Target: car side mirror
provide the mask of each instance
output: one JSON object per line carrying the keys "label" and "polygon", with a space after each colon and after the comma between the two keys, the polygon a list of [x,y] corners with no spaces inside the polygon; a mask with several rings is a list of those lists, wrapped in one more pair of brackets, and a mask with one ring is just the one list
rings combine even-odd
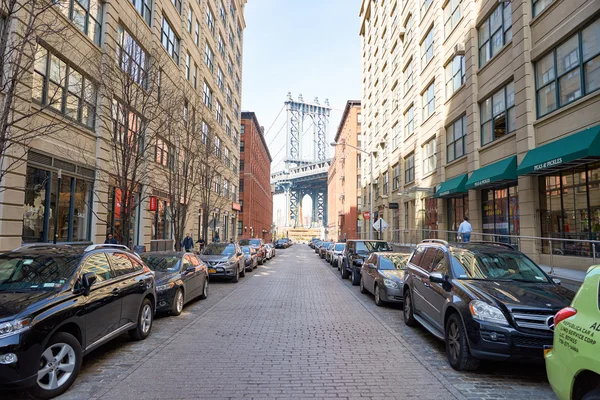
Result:
{"label": "car side mirror", "polygon": [[429,276],[429,278],[430,282],[435,283],[444,283],[446,282],[446,278],[444,274],[435,272],[437,273],[431,273]]}
{"label": "car side mirror", "polygon": [[192,273],[196,272],[196,268],[192,265],[191,265],[187,267],[185,271],[187,273]]}
{"label": "car side mirror", "polygon": [[552,281],[557,285],[561,285],[561,281],[562,282],[560,279],[556,278],[552,278]]}
{"label": "car side mirror", "polygon": [[92,285],[97,281],[97,276],[95,272],[89,272],[84,274],[81,278],[81,292],[87,297],[90,293]]}
{"label": "car side mirror", "polygon": [[367,267],[371,269],[375,269],[377,268],[375,264],[371,263],[367,264]]}

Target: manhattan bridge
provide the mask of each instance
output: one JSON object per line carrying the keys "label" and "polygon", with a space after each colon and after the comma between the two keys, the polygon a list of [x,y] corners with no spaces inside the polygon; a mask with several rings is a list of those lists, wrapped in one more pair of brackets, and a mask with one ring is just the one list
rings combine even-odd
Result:
{"label": "manhattan bridge", "polygon": [[[327,99],[324,104],[320,104],[317,97],[313,102],[305,102],[300,94],[295,101],[290,92],[284,106],[287,112],[286,129],[286,153],[283,163],[283,170],[271,174],[271,183],[275,190],[274,194],[284,194],[286,206],[285,210],[287,226],[296,227],[302,226],[302,199],[308,195],[312,200],[312,227],[321,227],[327,225],[327,181],[328,171],[331,161],[328,157],[327,133],[331,108]],[[312,140],[313,149],[312,157],[306,157],[303,153],[307,143],[302,142],[304,134],[312,128],[312,135],[306,135],[308,140]]]}

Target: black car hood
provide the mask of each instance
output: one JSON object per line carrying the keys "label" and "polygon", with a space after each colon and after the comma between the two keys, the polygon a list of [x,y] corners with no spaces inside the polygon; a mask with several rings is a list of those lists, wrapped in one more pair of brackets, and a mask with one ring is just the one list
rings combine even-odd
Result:
{"label": "black car hood", "polygon": [[461,284],[469,291],[477,297],[491,300],[506,307],[510,310],[514,308],[535,308],[556,310],[570,305],[575,293],[559,285],[551,283],[540,283],[492,281],[464,280],[460,280]]}
{"label": "black car hood", "polygon": [[13,318],[21,313],[31,306],[40,301],[54,297],[59,293],[55,291],[50,290],[46,291],[37,291],[33,292],[29,291],[21,293],[7,292],[0,292],[0,321],[13,319]]}
{"label": "black car hood", "polygon": [[168,282],[173,279],[177,278],[178,274],[178,272],[161,271],[155,271],[155,278],[156,284],[157,286]]}

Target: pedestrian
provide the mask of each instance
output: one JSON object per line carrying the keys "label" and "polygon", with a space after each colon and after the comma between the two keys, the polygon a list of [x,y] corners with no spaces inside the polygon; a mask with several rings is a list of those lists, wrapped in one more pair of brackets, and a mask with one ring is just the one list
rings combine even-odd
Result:
{"label": "pedestrian", "polygon": [[186,236],[180,246],[184,248],[186,252],[191,252],[194,246],[194,243],[190,233],[186,233]]}
{"label": "pedestrian", "polygon": [[104,244],[118,244],[117,240],[114,238],[112,233],[108,233],[106,236],[106,240],[105,240]]}
{"label": "pedestrian", "polygon": [[201,238],[195,243],[198,243],[199,245],[199,252],[201,253],[205,245],[205,240]]}
{"label": "pedestrian", "polygon": [[464,216],[464,220],[460,225],[458,231],[459,236],[462,237],[462,241],[467,244],[470,240],[471,233],[472,231],[472,227],[470,223],[469,222],[468,217]]}
{"label": "pedestrian", "polygon": [[220,241],[219,233],[217,232],[214,237],[214,241],[215,243],[219,243]]}
{"label": "pedestrian", "polygon": [[232,239],[231,237],[229,243],[232,244],[234,243],[233,237]]}

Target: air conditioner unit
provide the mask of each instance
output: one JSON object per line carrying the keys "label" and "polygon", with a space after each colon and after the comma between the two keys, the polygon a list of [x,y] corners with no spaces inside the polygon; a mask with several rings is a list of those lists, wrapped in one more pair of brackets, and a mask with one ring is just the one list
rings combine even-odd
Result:
{"label": "air conditioner unit", "polygon": [[465,53],[465,44],[463,43],[457,43],[454,47],[454,51],[455,55],[464,55]]}

